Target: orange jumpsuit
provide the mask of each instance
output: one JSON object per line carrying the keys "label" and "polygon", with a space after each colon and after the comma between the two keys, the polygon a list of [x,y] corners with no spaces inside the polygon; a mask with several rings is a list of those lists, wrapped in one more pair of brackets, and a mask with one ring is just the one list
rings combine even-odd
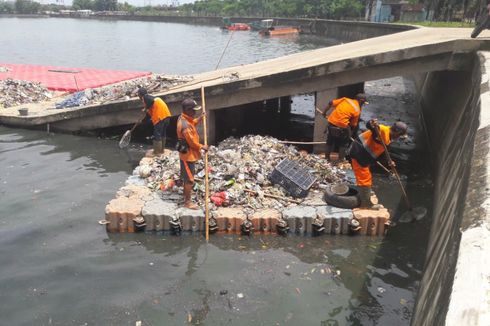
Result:
{"label": "orange jumpsuit", "polygon": [[[357,185],[371,187],[372,185],[372,177],[369,166],[375,162],[384,152],[384,148],[381,142],[374,139],[373,134],[371,130],[367,130],[360,135],[359,138],[361,144],[354,142],[350,153],[352,166],[356,179]],[[379,133],[385,144],[387,146],[391,143],[390,134],[390,126],[379,125]]]}
{"label": "orange jumpsuit", "polygon": [[177,137],[180,139],[185,139],[188,145],[188,149],[186,153],[179,153],[179,157],[181,162],[181,178],[192,183],[194,180],[194,163],[202,157],[200,151],[203,145],[199,143],[200,139],[197,131],[196,126],[202,119],[195,119],[183,113],[178,120],[177,125]]}

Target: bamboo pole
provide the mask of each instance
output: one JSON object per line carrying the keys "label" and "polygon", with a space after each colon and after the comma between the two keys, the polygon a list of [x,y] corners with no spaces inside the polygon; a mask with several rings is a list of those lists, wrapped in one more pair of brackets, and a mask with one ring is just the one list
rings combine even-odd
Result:
{"label": "bamboo pole", "polygon": [[[209,192],[208,157],[208,153],[207,150],[204,154],[204,158],[205,180],[205,233],[206,242],[210,241],[209,240],[209,204],[208,206],[209,198]],[[201,93],[203,116],[203,121],[204,141],[204,145],[208,146],[207,131],[207,119],[206,114],[205,97],[204,86],[201,86]]]}
{"label": "bamboo pole", "polygon": [[[266,197],[278,199],[287,201],[292,202],[297,204],[301,204],[301,201],[285,197],[275,195],[266,193],[262,194]],[[252,194],[258,195],[259,194],[255,191],[247,189],[244,189],[244,191]]]}
{"label": "bamboo pole", "polygon": [[308,142],[290,141],[279,141],[279,143],[284,144],[302,145],[312,145],[325,144],[325,142]]}

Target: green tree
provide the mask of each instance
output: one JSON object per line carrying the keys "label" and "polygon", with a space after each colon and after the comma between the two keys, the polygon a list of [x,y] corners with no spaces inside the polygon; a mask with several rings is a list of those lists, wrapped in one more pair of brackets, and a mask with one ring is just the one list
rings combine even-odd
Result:
{"label": "green tree", "polygon": [[98,11],[113,11],[117,10],[117,0],[94,0],[94,9]]}
{"label": "green tree", "polygon": [[0,2],[0,13],[7,14],[15,13],[14,12],[15,10],[14,5],[15,4],[8,2]]}
{"label": "green tree", "polygon": [[93,10],[94,8],[94,1],[92,0],[73,0],[72,8],[75,10]]}
{"label": "green tree", "polygon": [[28,0],[16,0],[15,3],[15,9],[16,13],[25,14],[33,14],[38,13],[41,7],[40,3]]}

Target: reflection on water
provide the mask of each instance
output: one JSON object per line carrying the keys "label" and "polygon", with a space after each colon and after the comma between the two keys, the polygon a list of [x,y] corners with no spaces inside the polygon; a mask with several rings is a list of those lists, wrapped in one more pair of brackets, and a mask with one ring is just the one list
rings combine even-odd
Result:
{"label": "reflection on water", "polygon": [[0,57],[3,62],[54,65],[73,67],[88,67],[106,69],[139,70],[170,74],[188,74],[214,70],[230,38],[231,40],[220,64],[220,68],[260,61],[329,45],[334,43],[314,36],[303,36],[292,38],[262,37],[255,32],[248,31],[231,33],[221,31],[219,27],[153,22],[86,20],[62,18],[0,18],[0,29],[2,33],[0,40]]}
{"label": "reflection on water", "polygon": [[[117,140],[104,140],[63,135],[48,135],[43,132],[10,129],[0,127],[0,163],[2,167],[0,178],[0,265],[0,316],[14,325],[132,325],[140,319],[144,325],[181,325],[185,323],[215,325],[297,325],[301,323],[308,325],[408,325],[423,264],[424,240],[428,231],[428,221],[400,226],[383,239],[366,237],[324,236],[318,238],[291,236],[287,238],[257,235],[250,238],[234,236],[213,236],[208,244],[199,236],[170,237],[153,234],[108,234],[97,222],[103,215],[105,206],[133,169],[117,146]],[[423,198],[429,198],[430,189],[417,187],[415,191]],[[393,198],[391,206],[396,208],[399,198]]]}

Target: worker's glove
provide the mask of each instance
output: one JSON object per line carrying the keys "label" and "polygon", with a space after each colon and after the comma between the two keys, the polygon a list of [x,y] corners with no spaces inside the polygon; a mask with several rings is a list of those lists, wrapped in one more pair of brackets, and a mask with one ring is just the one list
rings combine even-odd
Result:
{"label": "worker's glove", "polygon": [[377,119],[373,119],[369,120],[366,124],[366,127],[370,130],[374,130],[372,129],[379,127]]}
{"label": "worker's glove", "polygon": [[391,169],[392,168],[396,167],[396,163],[394,161],[390,160],[389,162],[388,160],[388,165]]}

